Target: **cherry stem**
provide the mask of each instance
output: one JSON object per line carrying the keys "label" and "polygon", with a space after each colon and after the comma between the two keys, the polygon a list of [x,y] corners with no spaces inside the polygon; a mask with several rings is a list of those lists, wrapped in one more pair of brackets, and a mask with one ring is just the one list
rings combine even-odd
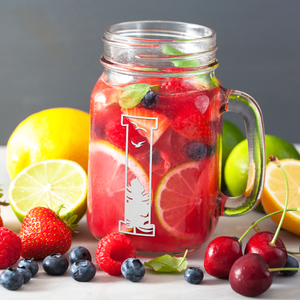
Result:
{"label": "cherry stem", "polygon": [[270,157],[269,156],[269,160],[274,163],[277,167],[279,167],[283,174],[285,180],[286,188],[286,197],[284,209],[279,223],[276,231],[272,240],[269,244],[272,246],[275,246],[275,243],[280,230],[287,210],[289,195],[289,187],[287,177],[284,169],[277,158],[274,155]]}
{"label": "cherry stem", "polygon": [[268,269],[270,273],[271,272],[284,271],[299,271],[300,269],[300,268],[291,268],[288,267],[284,268],[272,268]]}
{"label": "cherry stem", "polygon": [[[274,215],[279,213],[283,213],[284,210],[281,210],[274,212],[264,216],[252,224],[240,238],[238,241],[240,243],[242,240],[252,228],[254,228],[258,223],[267,218]],[[295,207],[297,208],[290,208],[285,211],[296,211],[300,212],[300,207]]]}
{"label": "cherry stem", "polygon": [[292,254],[300,254],[300,252],[297,252],[287,251],[287,253]]}

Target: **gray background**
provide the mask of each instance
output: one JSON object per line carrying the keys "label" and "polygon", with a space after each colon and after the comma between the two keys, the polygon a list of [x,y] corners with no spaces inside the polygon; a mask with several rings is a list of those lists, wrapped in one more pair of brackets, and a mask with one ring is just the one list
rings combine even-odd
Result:
{"label": "gray background", "polygon": [[[226,88],[234,88],[250,94],[257,100],[263,112],[266,133],[275,135],[294,143],[300,143],[300,97],[299,93],[300,71],[300,0],[253,0],[249,1],[233,0],[167,0],[118,0],[103,1],[89,0],[53,0],[49,1],[33,0],[0,0],[0,145],[6,145],[8,138],[18,124],[31,114],[47,108],[66,106],[88,111],[90,94],[95,83],[103,69],[99,61],[103,46],[101,38],[106,27],[119,22],[138,20],[171,20],[202,24],[215,30],[217,34],[218,49],[217,54],[220,64],[216,74]],[[225,117],[230,120],[243,127],[242,119],[228,112]]]}

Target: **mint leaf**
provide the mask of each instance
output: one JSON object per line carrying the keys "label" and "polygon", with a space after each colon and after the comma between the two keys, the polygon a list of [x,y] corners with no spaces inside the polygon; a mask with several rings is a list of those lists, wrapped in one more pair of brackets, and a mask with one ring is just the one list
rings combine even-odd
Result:
{"label": "mint leaf", "polygon": [[139,104],[143,98],[147,93],[149,91],[152,89],[155,89],[159,87],[158,85],[138,84],[134,84],[132,85],[126,86],[123,91],[119,100],[119,104],[122,108],[127,109],[132,108]]}
{"label": "mint leaf", "polygon": [[[214,86],[218,86],[219,85],[216,78],[214,76],[211,80],[209,77],[209,72],[204,74],[194,76],[198,84],[201,85],[206,88],[210,88]],[[200,65],[198,61],[196,60],[181,60],[177,61],[172,61],[173,65],[176,67],[199,67]],[[169,45],[167,45],[162,49],[163,54],[168,55],[176,55],[187,54]]]}
{"label": "mint leaf", "polygon": [[[199,62],[196,60],[180,60],[176,61],[172,61],[173,65],[176,67],[196,67],[200,66]],[[168,55],[178,55],[185,54],[185,53],[169,45],[167,45],[162,49],[163,54]]]}
{"label": "mint leaf", "polygon": [[158,272],[180,272],[186,269],[188,264],[186,257],[188,251],[186,249],[186,251],[183,257],[174,257],[167,254],[164,255],[151,260],[148,262],[144,262],[144,265],[153,269]]}

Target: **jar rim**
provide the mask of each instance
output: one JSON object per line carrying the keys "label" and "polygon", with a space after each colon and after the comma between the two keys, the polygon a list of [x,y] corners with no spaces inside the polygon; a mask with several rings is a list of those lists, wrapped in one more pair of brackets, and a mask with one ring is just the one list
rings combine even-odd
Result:
{"label": "jar rim", "polygon": [[157,72],[161,73],[166,72],[174,75],[180,73],[189,74],[207,72],[212,68],[216,68],[218,64],[215,55],[217,49],[216,36],[215,31],[205,26],[190,23],[171,21],[148,20],[146,21],[134,21],[115,24],[108,27],[104,32],[103,38],[104,46],[104,52],[100,60],[105,67],[126,72],[139,72],[148,73]]}
{"label": "jar rim", "polygon": [[[215,38],[216,32],[208,27],[192,23],[173,21],[151,20],[147,20],[145,21],[134,21],[118,23],[110,26],[104,31],[103,39],[112,42],[122,42],[131,44],[150,43],[180,42],[196,42],[205,39]],[[166,37],[164,38],[157,38],[159,37]]]}

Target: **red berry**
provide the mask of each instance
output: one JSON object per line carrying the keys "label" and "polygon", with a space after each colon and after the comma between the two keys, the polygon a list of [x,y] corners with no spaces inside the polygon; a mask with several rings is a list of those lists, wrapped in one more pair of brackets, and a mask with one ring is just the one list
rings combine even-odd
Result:
{"label": "red berry", "polygon": [[63,254],[68,251],[71,246],[72,240],[72,236],[71,231],[65,223],[55,212],[48,208],[44,207],[35,207],[28,212],[23,221],[19,236],[22,240],[23,248],[21,253],[22,257],[28,257],[36,259],[43,259],[47,256],[53,253],[58,253]]}
{"label": "red berry", "polygon": [[22,248],[22,244],[21,240],[15,233],[8,229],[1,226],[0,231],[0,269],[6,268],[13,265],[17,262],[20,257],[21,252]]}
{"label": "red berry", "polygon": [[173,129],[181,134],[186,137],[193,140],[200,141],[205,144],[211,145],[215,144],[216,135],[214,130],[211,127],[206,117],[199,112],[196,108],[195,110],[183,110],[181,114],[177,115],[174,119],[172,125]]}
{"label": "red berry", "polygon": [[[275,246],[271,246],[270,243],[275,235],[272,232],[263,231],[258,233],[251,237],[246,245],[245,250],[245,254],[250,253],[256,253],[261,255],[265,260],[271,268],[280,268],[284,266],[287,260],[288,255],[284,244],[278,236],[275,243]],[[272,275],[276,273],[272,272]]]}
{"label": "red berry", "polygon": [[233,237],[225,236],[221,236],[214,239],[207,247],[204,259],[204,266],[207,273],[214,277],[221,278],[228,278],[231,268],[235,261],[243,255],[241,247],[237,239]]}
{"label": "red berry", "polygon": [[169,78],[161,84],[160,88],[159,93],[163,95],[168,95],[173,94],[184,93],[184,92],[196,90],[196,89],[192,84],[187,81],[182,79],[183,78]]}
{"label": "red berry", "polygon": [[121,275],[121,266],[123,262],[128,258],[136,258],[136,250],[134,245],[132,241],[126,235],[116,232],[115,232],[106,236],[99,241],[98,246],[96,252],[96,260],[97,264],[102,270],[110,275],[115,276]]}
{"label": "red berry", "polygon": [[0,227],[3,227],[3,221],[0,215]]}
{"label": "red berry", "polygon": [[[124,151],[125,151],[126,147],[126,126],[121,125],[121,113],[107,122],[105,128],[105,133],[108,141]],[[142,152],[149,148],[148,140],[138,132],[132,124],[128,120],[124,118],[122,123],[128,125],[128,137],[129,135],[128,144],[128,150],[130,154],[134,153],[134,154]],[[139,145],[139,143],[144,146],[136,148],[134,145]]]}
{"label": "red berry", "polygon": [[230,272],[229,277],[229,281],[231,286],[234,291],[244,296],[250,297],[254,297],[259,295],[266,291],[270,287],[272,283],[272,277],[268,269],[269,267],[268,265],[261,255],[252,253],[241,256],[233,265]]}

